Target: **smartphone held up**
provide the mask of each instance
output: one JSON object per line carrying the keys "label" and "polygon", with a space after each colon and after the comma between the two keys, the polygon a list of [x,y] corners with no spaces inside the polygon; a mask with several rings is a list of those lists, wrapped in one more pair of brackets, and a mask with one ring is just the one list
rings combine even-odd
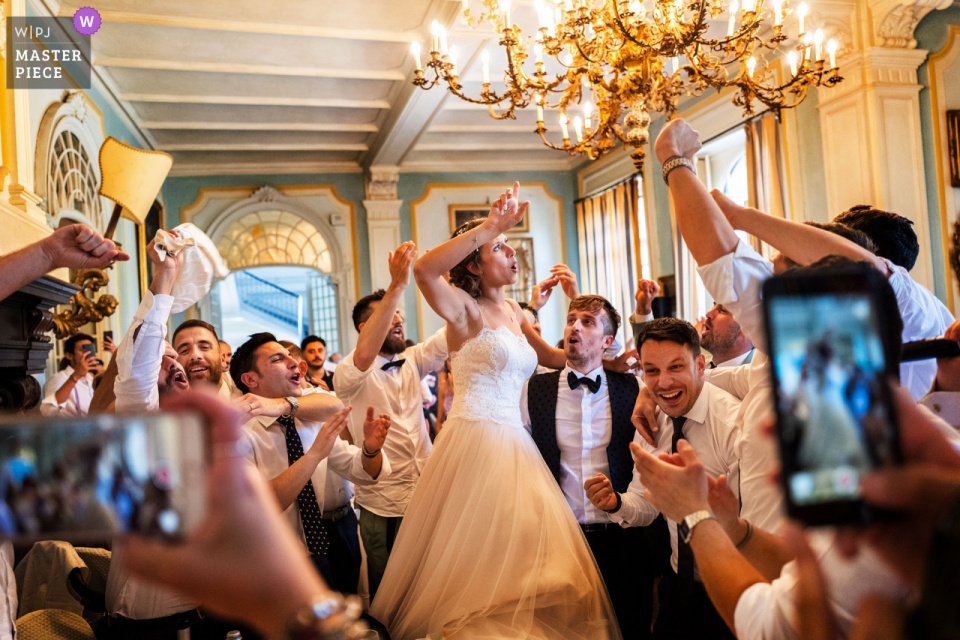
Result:
{"label": "smartphone held up", "polygon": [[777,416],[777,433],[782,462],[781,477],[789,515],[810,525],[823,525],[867,522],[889,516],[863,504],[859,485],[863,477],[875,469],[900,463],[899,436],[888,377],[899,365],[892,345],[899,349],[899,338],[889,326],[879,274],[869,269],[856,268],[842,274],[781,276],[766,281],[763,292]]}
{"label": "smartphone held up", "polygon": [[2,467],[0,514],[0,537],[24,544],[47,538],[79,543],[110,541],[117,533],[132,532],[173,540],[181,538],[202,520],[205,496],[206,435],[200,418],[189,414],[159,414],[138,416],[102,415],[63,420],[8,417],[0,421],[0,460]]}

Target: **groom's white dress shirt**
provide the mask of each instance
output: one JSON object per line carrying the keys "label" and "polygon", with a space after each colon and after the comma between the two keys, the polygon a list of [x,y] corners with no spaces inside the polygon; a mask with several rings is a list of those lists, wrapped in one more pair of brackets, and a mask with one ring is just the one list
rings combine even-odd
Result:
{"label": "groom's white dress shirt", "polygon": [[[612,435],[612,421],[606,376],[601,366],[585,375],[572,369],[567,365],[560,373],[556,414],[557,443],[560,450],[560,487],[579,524],[606,523],[610,521],[604,512],[596,509],[587,497],[583,486],[586,479],[600,473],[609,478],[610,474],[607,451]],[[600,377],[601,385],[596,393],[591,393],[588,387],[582,384],[576,389],[570,389],[567,376],[571,372],[578,376],[593,379]],[[521,397],[521,415],[523,424],[529,433],[533,430],[528,410],[528,383],[525,383]]]}

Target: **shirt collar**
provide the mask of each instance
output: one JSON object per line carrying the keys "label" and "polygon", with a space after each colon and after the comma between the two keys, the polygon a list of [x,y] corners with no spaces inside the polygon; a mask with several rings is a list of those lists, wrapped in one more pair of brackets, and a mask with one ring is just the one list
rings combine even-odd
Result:
{"label": "shirt collar", "polygon": [[[67,365],[63,372],[69,377],[76,371],[71,365]],[[88,382],[93,378],[92,373],[88,372],[87,374],[80,379],[80,383],[84,381]]]}
{"label": "shirt collar", "polygon": [[388,359],[378,354],[376,357],[375,361],[377,368],[379,368],[388,363],[392,362],[400,356],[395,354],[392,358]]}
{"label": "shirt collar", "polygon": [[729,360],[722,363],[717,363],[717,368],[733,367],[741,365],[746,359],[753,351],[753,348],[744,353]]}
{"label": "shirt collar", "polygon": [[578,377],[585,377],[591,379],[596,379],[599,375],[601,382],[601,387],[606,384],[606,377],[602,365],[596,368],[588,373],[584,374],[572,369],[568,363],[564,368],[562,372],[562,376],[565,380],[569,373],[573,373]]}
{"label": "shirt collar", "polygon": [[710,383],[704,382],[699,396],[691,409],[684,415],[687,419],[700,424],[704,424],[708,415],[709,405]]}

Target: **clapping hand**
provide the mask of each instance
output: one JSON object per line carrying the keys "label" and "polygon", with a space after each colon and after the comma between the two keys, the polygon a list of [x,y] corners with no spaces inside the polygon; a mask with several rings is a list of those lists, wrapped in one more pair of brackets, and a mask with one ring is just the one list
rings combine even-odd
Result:
{"label": "clapping hand", "polygon": [[347,419],[352,409],[350,405],[336,413],[322,426],[311,448],[311,452],[315,450],[320,454],[320,460],[324,459],[330,454],[339,435],[347,425]]}
{"label": "clapping hand", "polygon": [[615,509],[617,505],[617,498],[611,482],[607,477],[600,473],[595,476],[585,480],[584,487],[587,497],[596,508],[605,511],[609,511]]}
{"label": "clapping hand", "polygon": [[658,282],[654,280],[639,280],[635,294],[636,308],[636,314],[640,316],[646,316],[652,313],[652,302],[661,293],[661,288]]}
{"label": "clapping hand", "polygon": [[645,490],[644,497],[660,511],[665,517],[678,523],[687,516],[700,510],[709,510],[709,500],[708,475],[696,455],[692,447],[684,440],[679,440],[676,454],[662,454],[656,458],[634,442],[630,444],[636,467]]}
{"label": "clapping hand", "polygon": [[656,446],[656,436],[659,432],[659,426],[657,420],[660,410],[654,399],[652,394],[646,386],[641,387],[637,398],[632,416],[631,421],[643,439],[653,446]]}
{"label": "clapping hand", "polygon": [[520,186],[519,182],[515,182],[514,187],[503,194],[492,205],[486,222],[492,225],[498,233],[502,233],[512,228],[521,222],[529,207],[529,201],[519,203],[519,192]]}
{"label": "clapping hand", "polygon": [[98,232],[85,224],[74,224],[59,229],[39,243],[51,269],[61,268],[82,269],[107,267],[115,261],[126,261],[130,259],[129,255],[118,250],[113,240],[107,240]]}
{"label": "clapping hand", "polygon": [[373,406],[369,406],[366,415],[363,426],[364,442],[367,451],[371,452],[378,451],[382,448],[388,433],[391,423],[391,418],[389,414],[381,413],[377,417]]}

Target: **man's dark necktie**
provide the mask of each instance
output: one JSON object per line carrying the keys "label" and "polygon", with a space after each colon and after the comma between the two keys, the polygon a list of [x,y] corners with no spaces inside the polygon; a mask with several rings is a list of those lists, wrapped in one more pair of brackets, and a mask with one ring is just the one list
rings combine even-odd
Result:
{"label": "man's dark necktie", "polygon": [[[678,581],[678,596],[681,603],[688,602],[692,594],[694,578],[694,555],[689,544],[685,542],[678,530],[678,563],[677,567]],[[683,428],[687,417],[678,417],[673,419],[672,453],[677,453],[678,442],[683,436]]]}
{"label": "man's dark necktie", "polygon": [[[307,548],[311,554],[326,555],[330,545],[330,541],[325,522],[321,519],[321,513],[313,483],[311,478],[297,495],[297,502]],[[289,465],[291,466],[304,455],[303,443],[295,426],[294,418],[290,416],[283,416],[277,419],[277,423],[284,427]]]}
{"label": "man's dark necktie", "polygon": [[401,366],[405,363],[405,359],[398,359],[393,361],[392,361],[385,364],[380,368],[384,371],[388,371],[394,368],[397,368]]}
{"label": "man's dark necktie", "polygon": [[595,394],[599,389],[601,385],[601,379],[599,375],[594,379],[592,379],[585,377],[579,377],[572,371],[568,373],[568,383],[571,390],[576,389],[582,384],[588,388],[590,392]]}

